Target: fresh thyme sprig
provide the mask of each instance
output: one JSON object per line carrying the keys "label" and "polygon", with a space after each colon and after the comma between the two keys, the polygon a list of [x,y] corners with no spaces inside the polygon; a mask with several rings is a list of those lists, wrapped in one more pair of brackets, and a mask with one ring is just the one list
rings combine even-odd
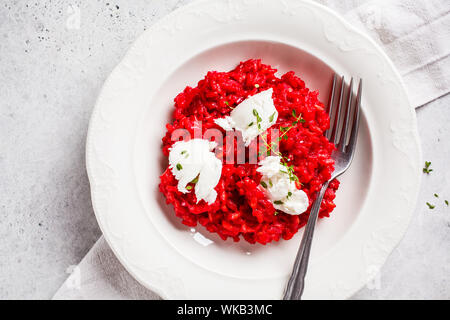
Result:
{"label": "fresh thyme sprig", "polygon": [[229,107],[229,108],[233,110],[235,108],[233,107],[232,107],[228,101],[224,101],[225,105]]}
{"label": "fresh thyme sprig", "polygon": [[430,169],[431,162],[427,161],[425,161],[425,167],[423,169],[423,173],[429,174],[429,173],[433,171],[433,169]]}
{"label": "fresh thyme sprig", "polygon": [[[280,163],[286,168],[280,172],[288,174],[291,181],[299,182],[299,178],[295,175],[294,170],[294,165],[288,165],[288,159],[272,146],[276,146],[276,142],[272,142],[270,146],[267,141],[267,133],[261,133],[261,138],[265,146],[265,151],[267,156],[271,155],[271,153],[275,154],[281,158]],[[287,139],[286,135],[288,131],[295,127],[299,123],[303,123],[306,121],[302,117],[301,113],[298,117],[295,110],[292,110],[292,115],[295,119],[290,126],[286,127],[280,127],[280,129],[283,133],[278,139],[280,142],[282,138]],[[255,115],[259,130],[261,130],[260,122],[262,121],[256,109],[253,109],[253,114]],[[269,121],[272,122],[274,117],[275,113],[270,117]],[[262,154],[261,152],[257,155],[259,156]]]}
{"label": "fresh thyme sprig", "polygon": [[300,122],[301,123],[305,123],[305,121],[302,117],[302,114],[301,114],[297,117],[295,110],[292,110],[292,116],[294,117],[295,121],[293,121],[291,125],[287,127],[283,127],[283,126],[280,127],[280,131],[284,133],[278,138],[278,139],[280,142],[283,138],[287,140],[287,138],[286,134]]}
{"label": "fresh thyme sprig", "polygon": [[258,130],[261,130],[261,124],[262,120],[260,116],[259,115],[258,111],[255,109],[253,109],[253,114],[256,118],[256,119]]}

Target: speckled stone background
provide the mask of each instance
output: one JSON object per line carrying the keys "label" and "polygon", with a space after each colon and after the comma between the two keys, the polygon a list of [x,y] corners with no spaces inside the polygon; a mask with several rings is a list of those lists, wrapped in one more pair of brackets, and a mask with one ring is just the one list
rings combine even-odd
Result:
{"label": "speckled stone background", "polygon": [[[81,1],[51,0],[35,1],[1,0],[0,5],[0,275],[0,299],[50,299],[67,276],[71,265],[77,264],[101,235],[91,207],[88,181],[85,170],[85,140],[90,114],[103,82],[137,36],[154,22],[176,8],[190,1],[162,0]],[[450,96],[446,95],[420,108],[417,112],[424,157],[432,162],[433,173],[424,177],[414,217],[406,236],[383,268],[375,284],[360,291],[353,297],[358,299],[377,298],[433,298],[450,299],[450,208],[444,204],[444,199],[450,199],[450,174],[448,170],[450,155]],[[424,204],[428,201],[436,205],[432,211]]]}

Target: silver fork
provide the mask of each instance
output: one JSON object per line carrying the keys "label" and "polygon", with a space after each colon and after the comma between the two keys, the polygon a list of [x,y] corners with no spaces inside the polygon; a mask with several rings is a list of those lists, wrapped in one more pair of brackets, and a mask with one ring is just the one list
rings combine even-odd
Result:
{"label": "silver fork", "polygon": [[[345,82],[342,75],[337,104],[334,103],[337,87],[337,75],[335,74],[333,79],[332,92],[328,109],[328,113],[330,116],[330,128],[324,133],[328,140],[336,145],[336,150],[332,153],[332,157],[335,161],[335,169],[330,179],[323,184],[315,202],[313,203],[293,268],[292,273],[287,285],[283,299],[286,300],[300,300],[303,292],[305,279],[308,263],[314,230],[321,204],[326,190],[330,182],[345,172],[349,167],[352,161],[354,154],[359,126],[360,118],[360,111],[362,88],[362,78],[359,82],[356,99],[352,109],[353,91],[353,77],[351,80],[348,89],[347,107],[342,107],[344,98],[344,94]],[[345,113],[345,119],[341,119],[342,113]]]}

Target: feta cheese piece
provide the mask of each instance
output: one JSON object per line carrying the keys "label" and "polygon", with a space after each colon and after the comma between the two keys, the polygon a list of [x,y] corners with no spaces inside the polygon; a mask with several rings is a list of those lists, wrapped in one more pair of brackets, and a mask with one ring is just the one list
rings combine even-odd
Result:
{"label": "feta cheese piece", "polygon": [[211,142],[204,139],[193,139],[188,141],[179,141],[174,144],[170,150],[169,157],[169,167],[175,177],[178,181],[178,190],[183,193],[191,192],[186,187],[191,182],[195,181],[195,192],[197,199],[197,204],[200,200],[204,200],[209,204],[214,203],[218,194],[214,189],[220,179],[222,168],[222,162],[217,158],[212,150],[217,146],[217,142]]}
{"label": "feta cheese piece", "polygon": [[214,120],[216,124],[222,127],[225,131],[237,130],[241,131],[245,146],[248,146],[254,138],[265,131],[277,121],[278,113],[274,105],[273,98],[272,100],[273,89],[271,88],[249,97],[236,106],[228,116]]}
{"label": "feta cheese piece", "polygon": [[281,164],[281,158],[278,156],[269,156],[260,161],[257,171],[261,173],[263,177],[262,177],[261,181],[267,196],[271,201],[276,209],[292,215],[298,215],[306,211],[309,205],[309,200],[307,194],[303,191],[296,188],[295,182],[291,180],[288,173],[286,173],[286,167]]}

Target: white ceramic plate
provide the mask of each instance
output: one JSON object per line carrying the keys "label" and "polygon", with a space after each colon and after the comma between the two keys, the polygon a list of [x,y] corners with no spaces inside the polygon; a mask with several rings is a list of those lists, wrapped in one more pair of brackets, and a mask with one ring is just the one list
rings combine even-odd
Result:
{"label": "white ceramic plate", "polygon": [[141,283],[166,298],[209,299],[280,299],[289,274],[302,233],[289,240],[264,246],[223,240],[199,227],[192,229],[183,226],[158,191],[159,177],[167,164],[160,150],[162,136],[169,121],[175,95],[187,85],[195,86],[208,70],[229,71],[240,61],[250,58],[260,58],[283,73],[291,69],[306,81],[308,87],[320,90],[320,99],[327,100],[332,69],[348,77],[353,76],[364,79],[363,116],[355,161],[349,171],[342,177],[336,200],[337,207],[330,218],[319,221],[315,235],[304,298],[347,298],[357,291],[379,270],[406,230],[414,206],[420,183],[420,152],[414,112],[408,101],[401,79],[390,61],[377,45],[327,8],[308,1],[280,0],[233,0],[227,1],[210,0],[195,2],[177,10],[157,23],[138,39],[105,83],[91,118],[87,144],[87,164],[95,213],[106,240],[127,270]]}

